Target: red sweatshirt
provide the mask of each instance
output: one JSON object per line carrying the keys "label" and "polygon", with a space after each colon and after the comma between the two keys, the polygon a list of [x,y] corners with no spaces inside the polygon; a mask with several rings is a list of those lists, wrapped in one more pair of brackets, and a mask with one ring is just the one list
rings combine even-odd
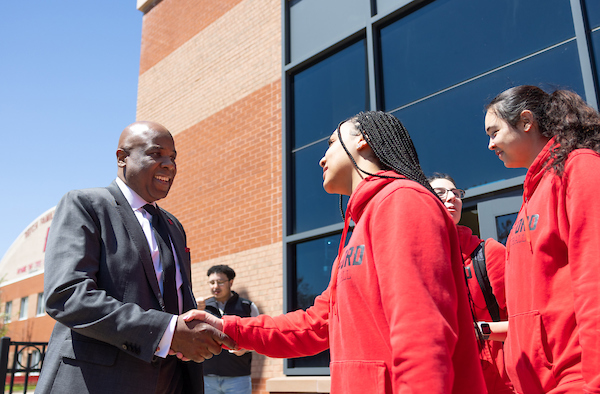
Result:
{"label": "red sweatshirt", "polygon": [[[489,394],[514,393],[513,389],[504,366],[503,342],[489,340],[484,342],[479,354],[487,389]],[[477,236],[473,235],[470,228],[463,226],[457,226],[463,259],[467,274],[469,290],[473,301],[476,317],[480,321],[492,321],[483,293],[476,277],[471,256],[473,252],[482,241]],[[486,267],[492,290],[499,306],[501,320],[507,320],[507,316],[504,285],[505,247],[490,237],[485,243],[484,249],[485,253]]]}
{"label": "red sweatshirt", "polygon": [[[307,311],[297,311],[275,317],[263,316],[242,319],[235,316],[224,316],[224,331],[241,346],[272,357],[295,357],[314,354],[331,347],[331,394],[396,393],[486,393],[485,386],[478,357],[473,325],[469,310],[456,228],[441,201],[418,183],[404,179],[398,180],[370,177],[360,183],[350,198],[347,212],[356,224],[349,243],[335,262],[329,287]],[[393,171],[383,174],[399,177]]]}
{"label": "red sweatshirt", "polygon": [[518,393],[600,393],[600,206],[597,180],[600,173],[600,155],[590,150],[580,149],[573,151],[567,159],[563,176],[559,178],[552,170],[544,171],[543,165],[550,154],[551,140],[529,168],[524,185],[524,202],[509,237],[505,280],[509,321],[509,331],[505,346],[507,370]]}

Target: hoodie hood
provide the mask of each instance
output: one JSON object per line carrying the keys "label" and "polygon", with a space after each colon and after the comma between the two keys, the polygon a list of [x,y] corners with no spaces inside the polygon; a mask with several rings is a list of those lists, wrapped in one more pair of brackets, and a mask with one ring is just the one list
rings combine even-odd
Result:
{"label": "hoodie hood", "polygon": [[547,143],[538,155],[528,170],[524,183],[524,191],[523,196],[524,202],[528,200],[537,188],[543,176],[548,168],[552,163],[550,157],[556,138],[552,137]]}
{"label": "hoodie hood", "polygon": [[[352,220],[357,224],[365,208],[372,198],[382,189],[387,185],[397,179],[406,179],[406,177],[395,172],[382,170],[376,173],[377,176],[369,176],[359,183],[359,184],[353,192],[349,200],[346,214],[350,216]],[[394,178],[382,178],[378,176],[388,176]]]}

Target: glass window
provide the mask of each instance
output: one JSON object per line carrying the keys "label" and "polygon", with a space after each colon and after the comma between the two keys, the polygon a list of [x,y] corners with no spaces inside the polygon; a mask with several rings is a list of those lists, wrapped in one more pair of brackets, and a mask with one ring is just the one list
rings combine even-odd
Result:
{"label": "glass window", "polygon": [[390,111],[408,103],[530,54],[544,48],[561,42],[574,36],[574,29],[569,2],[562,0],[513,0],[499,1],[439,0],[431,3],[380,30],[384,109]]}
{"label": "glass window", "polygon": [[439,94],[393,113],[406,125],[417,150],[421,165],[426,175],[439,171],[451,174],[463,189],[525,174],[526,169],[507,169],[497,157],[487,149],[489,140],[484,130],[484,107],[495,95],[512,86],[523,84],[537,85],[550,92],[558,88],[569,88],[583,96],[584,90],[576,44],[574,40],[562,45],[465,84]]}
{"label": "glass window", "polygon": [[[494,1],[447,0],[415,1],[378,0],[364,3],[378,4],[377,19],[349,11],[352,17],[363,18],[367,32],[373,29],[373,43],[356,38],[344,28],[326,30],[330,39],[341,37],[326,58],[320,54],[321,48],[305,45],[302,41],[313,42],[314,32],[292,30],[297,37],[283,37],[287,53],[301,53],[304,63],[299,66],[283,65],[289,76],[284,82],[287,94],[284,109],[288,123],[285,154],[287,189],[287,227],[283,230],[286,254],[288,310],[306,309],[328,285],[340,235],[330,235],[342,221],[338,205],[338,196],[326,194],[322,187],[322,171],[318,163],[327,148],[327,140],[340,121],[360,111],[371,109],[368,80],[376,80],[377,108],[393,113],[406,125],[419,154],[420,162],[426,175],[439,171],[450,173],[460,187],[465,189],[523,175],[527,169],[509,169],[487,148],[489,140],[484,130],[484,106],[497,94],[510,87],[522,84],[537,85],[549,92],[558,89],[570,89],[583,96],[585,92],[574,29],[571,2],[562,0],[516,0]],[[286,360],[287,374],[320,374],[328,368],[329,354],[325,352],[317,356]],[[600,0],[583,0],[590,27],[597,71],[600,76]],[[502,240],[510,224],[511,217],[500,217],[492,224]],[[295,18],[310,27],[309,13],[305,13],[300,0],[289,3],[297,8]],[[369,77],[367,64],[375,64],[377,74]],[[494,201],[505,191],[498,186]],[[367,61],[367,44],[374,58]],[[396,12],[394,21],[383,14]],[[321,3],[311,0],[311,7]]]}
{"label": "glass window", "polygon": [[591,31],[592,52],[594,57],[594,61],[596,69],[596,80],[599,81],[600,79],[600,1],[596,0],[586,0],[585,5],[585,10],[587,15],[588,25],[590,27]]}
{"label": "glass window", "polygon": [[297,233],[336,223],[341,221],[338,206],[338,197],[326,194],[322,186],[322,170],[318,164],[327,148],[327,140],[340,121],[368,108],[368,97],[365,40],[360,40],[320,62],[292,76],[293,98],[293,119],[291,164],[293,176],[292,191],[293,200],[291,212],[292,232]]}
{"label": "glass window", "polygon": [[[331,269],[338,252],[339,245],[341,234],[337,234],[318,239],[296,244],[294,248],[295,261],[294,268],[292,307],[291,310],[306,309],[314,304],[315,298],[323,292],[328,286],[331,276]],[[305,367],[329,367],[329,350],[314,356],[305,357],[288,360],[288,367],[294,368]],[[345,238],[350,239],[350,234]]]}
{"label": "glass window", "polygon": [[585,0],[585,10],[587,15],[588,25],[592,30],[600,27],[600,1],[596,0]]}
{"label": "glass window", "polygon": [[509,235],[513,225],[516,220],[518,213],[509,214],[498,216],[495,219],[496,224],[496,228],[498,236],[497,240],[501,243],[506,246],[507,239]]}
{"label": "glass window", "polygon": [[366,63],[366,44],[363,39],[355,43],[302,71],[292,76],[293,100],[293,117],[294,121],[292,149],[296,149],[330,135],[341,120],[367,108],[369,103],[367,86]]}
{"label": "glass window", "polygon": [[[292,165],[295,170],[295,181],[296,187],[293,195],[295,203],[295,208],[293,211],[294,233],[305,231],[343,221],[339,208],[339,196],[326,193],[323,188],[323,172],[318,163],[327,149],[327,142],[323,141],[297,152],[292,155],[293,159]],[[344,196],[344,206],[349,197]]]}
{"label": "glass window", "polygon": [[[314,304],[315,298],[323,292],[328,286],[331,276],[331,269],[338,252],[341,233],[318,239],[300,243],[295,245],[295,295],[293,303],[292,310],[301,309],[306,309]],[[346,238],[350,238],[349,234]]]}
{"label": "glass window", "polygon": [[28,297],[25,297],[21,298],[20,306],[19,319],[22,320],[27,319],[28,313]]}
{"label": "glass window", "polygon": [[8,301],[5,305],[4,316],[4,323],[8,323],[11,322],[12,318],[12,301]]}
{"label": "glass window", "polygon": [[37,302],[36,316],[41,316],[45,314],[44,299],[44,293],[42,292],[40,293],[38,293]]}

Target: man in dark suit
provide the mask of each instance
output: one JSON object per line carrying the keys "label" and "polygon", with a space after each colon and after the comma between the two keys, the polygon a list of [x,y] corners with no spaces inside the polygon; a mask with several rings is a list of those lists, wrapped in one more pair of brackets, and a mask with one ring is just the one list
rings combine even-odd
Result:
{"label": "man in dark suit", "polygon": [[46,311],[57,321],[51,337],[36,393],[80,394],[85,393],[203,393],[202,364],[182,361],[167,354],[180,353],[186,358],[199,362],[221,352],[221,343],[235,349],[235,344],[227,337],[206,323],[184,322],[180,314],[197,306],[191,288],[190,255],[182,225],[174,216],[156,206],[155,201],[166,197],[176,174],[174,139],[167,129],[155,122],[136,122],[126,128],[121,135],[117,152],[118,178],[107,187],[72,191],[65,195],[58,205],[49,234],[45,259],[45,283]]}

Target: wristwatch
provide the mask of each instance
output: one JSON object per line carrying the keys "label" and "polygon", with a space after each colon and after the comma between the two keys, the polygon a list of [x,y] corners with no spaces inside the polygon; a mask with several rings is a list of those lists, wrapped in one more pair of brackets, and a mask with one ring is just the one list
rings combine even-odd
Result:
{"label": "wristwatch", "polygon": [[484,340],[488,340],[490,335],[492,332],[490,326],[487,322],[479,321],[478,323],[477,321],[478,331],[478,337],[480,332],[482,335],[482,339]]}

